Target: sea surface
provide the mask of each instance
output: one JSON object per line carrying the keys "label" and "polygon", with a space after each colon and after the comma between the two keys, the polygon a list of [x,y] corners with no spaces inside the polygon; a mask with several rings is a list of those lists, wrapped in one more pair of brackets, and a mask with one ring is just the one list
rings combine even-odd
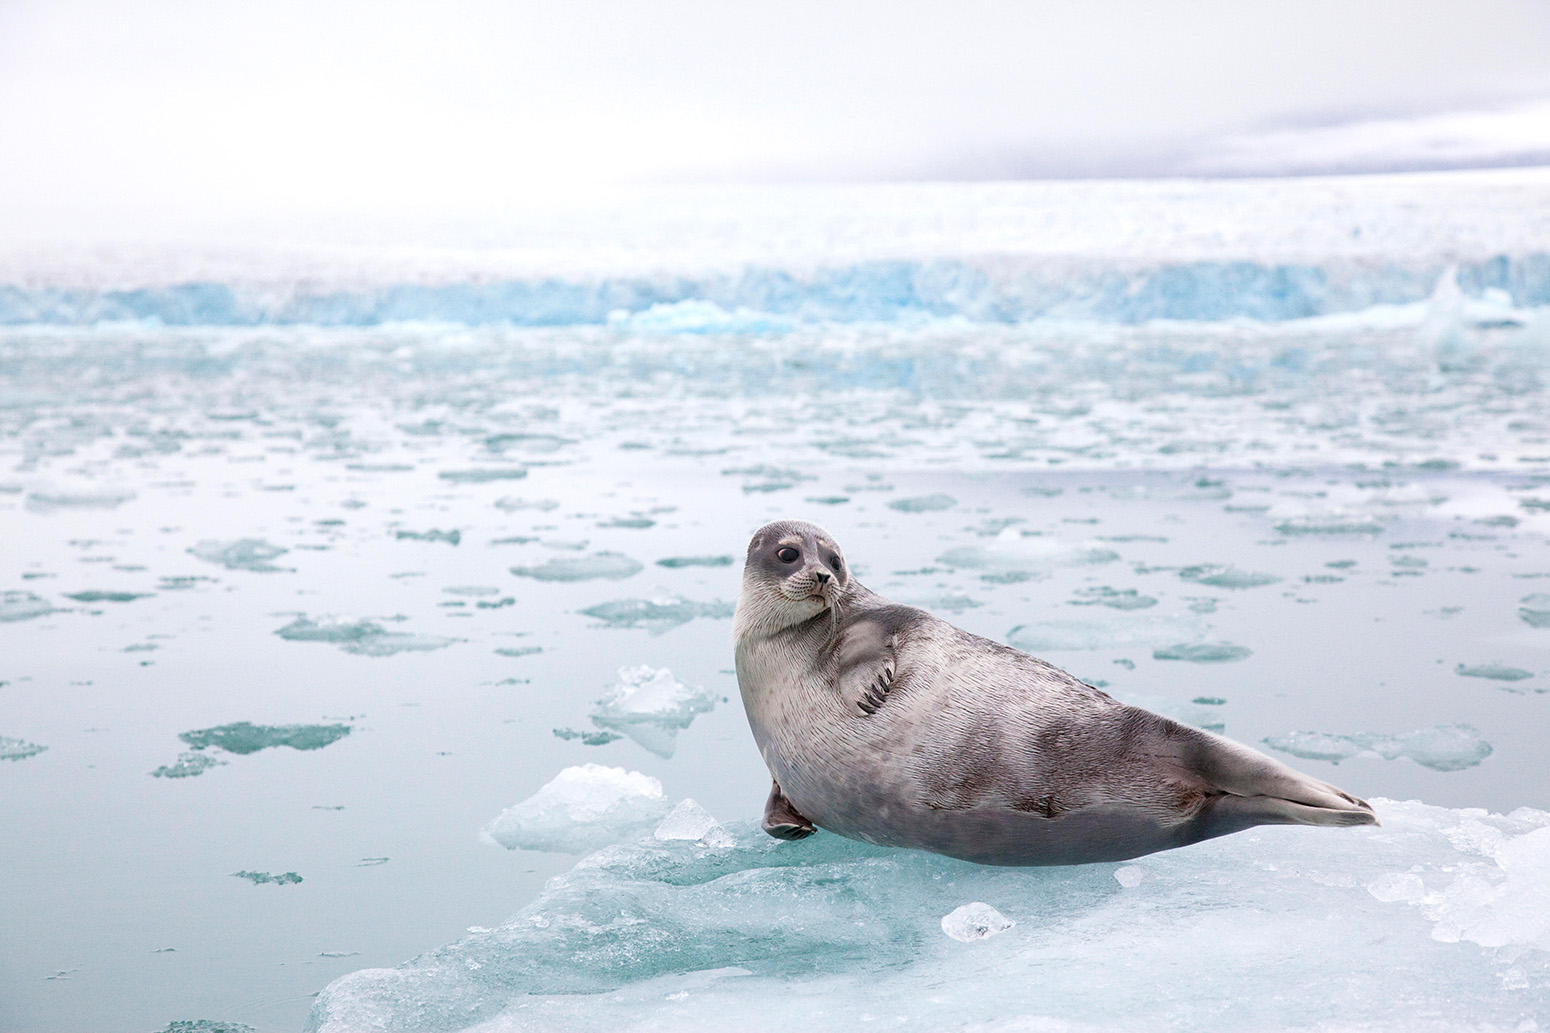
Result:
{"label": "sea surface", "polygon": [[[855,188],[853,200],[771,190],[581,222],[556,273],[534,271],[544,248],[426,252],[435,277],[403,280],[404,252],[261,251],[246,258],[8,256],[0,309],[0,1031],[785,1028],[1014,1029],[1546,1029],[1550,1020],[1550,399],[1550,255],[1522,228],[1550,224],[1550,176],[1521,174],[1240,184],[1087,184],[1073,216],[1071,187]],[[1115,696],[1248,743],[1378,804],[1382,829],[1263,829],[1120,865],[1006,871],[819,836],[779,845],[756,828],[770,780],[748,733],[731,668],[730,620],[749,534],[781,517],[825,525],[867,587],[1048,659]],[[1205,229],[1191,215],[1224,210],[1263,226],[1268,241]],[[652,266],[641,243],[679,237],[700,231],[696,249]],[[1040,233],[1081,228],[1064,253]]]}

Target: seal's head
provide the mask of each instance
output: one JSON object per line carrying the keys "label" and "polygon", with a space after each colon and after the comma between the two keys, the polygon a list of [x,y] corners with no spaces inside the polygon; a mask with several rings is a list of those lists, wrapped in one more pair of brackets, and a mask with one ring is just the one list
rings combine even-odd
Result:
{"label": "seal's head", "polygon": [[850,571],[837,544],[827,532],[817,525],[799,521],[780,521],[766,525],[754,534],[748,549],[734,627],[734,636],[767,635],[806,621],[835,606],[851,585]]}

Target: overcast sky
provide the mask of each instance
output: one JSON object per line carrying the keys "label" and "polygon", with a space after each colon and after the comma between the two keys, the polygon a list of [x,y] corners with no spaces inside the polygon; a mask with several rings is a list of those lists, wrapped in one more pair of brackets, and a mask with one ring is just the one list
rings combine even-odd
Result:
{"label": "overcast sky", "polygon": [[1021,178],[1082,175],[1245,174],[1550,161],[1550,2],[1392,2],[898,2],[457,2],[411,3],[310,0],[0,0],[0,216],[16,226],[85,219],[179,219],[210,216],[296,217],[320,210],[473,210],[621,182]]}

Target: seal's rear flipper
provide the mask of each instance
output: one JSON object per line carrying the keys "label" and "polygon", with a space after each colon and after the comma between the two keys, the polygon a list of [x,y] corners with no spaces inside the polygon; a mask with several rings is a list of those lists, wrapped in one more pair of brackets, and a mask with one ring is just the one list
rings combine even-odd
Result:
{"label": "seal's rear flipper", "polygon": [[815,831],[815,827],[809,820],[802,816],[784,795],[777,783],[772,782],[772,789],[766,804],[762,825],[767,834],[780,839],[795,840],[807,837]]}

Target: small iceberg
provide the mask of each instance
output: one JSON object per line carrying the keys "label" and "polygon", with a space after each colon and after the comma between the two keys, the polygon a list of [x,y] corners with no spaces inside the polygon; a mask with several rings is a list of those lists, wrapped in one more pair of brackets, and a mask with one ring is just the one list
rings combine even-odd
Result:
{"label": "small iceberg", "polygon": [[283,746],[302,751],[321,749],[349,735],[353,727],[347,724],[269,726],[242,721],[211,728],[180,733],[179,738],[195,750],[201,750],[212,747],[236,754],[246,755],[265,749]]}
{"label": "small iceberg", "polygon": [[154,777],[167,778],[178,778],[195,777],[212,767],[228,764],[226,761],[201,752],[187,751],[180,753],[176,761],[169,765],[164,765],[153,770],[149,774]]}
{"label": "small iceberg", "polygon": [[275,874],[264,872],[243,870],[232,874],[232,876],[245,879],[256,885],[289,885],[298,884],[304,881],[302,877],[294,871]]}
{"label": "small iceberg", "polygon": [[619,681],[608,694],[596,701],[589,718],[597,727],[626,735],[651,752],[669,759],[675,751],[677,732],[688,728],[696,716],[714,709],[716,697],[705,689],[686,685],[676,680],[668,669],[642,665],[619,669]]}
{"label": "small iceberg", "polygon": [[1530,671],[1497,663],[1470,665],[1460,663],[1455,666],[1455,673],[1460,676],[1470,677],[1509,682],[1515,682],[1531,678],[1535,675]]}
{"label": "small iceberg", "polygon": [[1476,766],[1492,753],[1492,746],[1483,739],[1477,730],[1466,724],[1428,728],[1401,734],[1366,733],[1351,735],[1339,735],[1317,732],[1295,732],[1262,740],[1271,748],[1303,759],[1324,760],[1334,764],[1365,754],[1374,754],[1388,761],[1404,757],[1433,770],[1445,772],[1461,770]]}
{"label": "small iceberg", "polygon": [[1179,571],[1179,577],[1187,581],[1219,588],[1238,590],[1274,584],[1282,580],[1280,577],[1266,573],[1243,571],[1229,565],[1206,564],[1186,567]]}
{"label": "small iceberg", "polygon": [[1216,643],[1181,643],[1152,650],[1153,660],[1173,660],[1197,663],[1216,663],[1242,661],[1253,654],[1249,648],[1222,642]]}
{"label": "small iceberg", "polygon": [[887,503],[889,508],[902,513],[919,513],[943,511],[953,508],[958,504],[958,500],[952,496],[944,493],[936,493],[928,495],[896,499]]}
{"label": "small iceberg", "polygon": [[1536,593],[1520,599],[1519,617],[1523,622],[1534,628],[1550,628],[1550,593]]}
{"label": "small iceberg", "polygon": [[484,838],[510,849],[579,853],[599,848],[655,827],[670,811],[659,780],[634,771],[588,763],[564,769],[533,795],[505,810],[482,829]]}
{"label": "small iceberg", "polygon": [[36,512],[47,512],[72,509],[113,509],[137,496],[135,492],[125,489],[97,488],[79,488],[75,489],[41,490],[29,493],[26,498],[26,509]]}

